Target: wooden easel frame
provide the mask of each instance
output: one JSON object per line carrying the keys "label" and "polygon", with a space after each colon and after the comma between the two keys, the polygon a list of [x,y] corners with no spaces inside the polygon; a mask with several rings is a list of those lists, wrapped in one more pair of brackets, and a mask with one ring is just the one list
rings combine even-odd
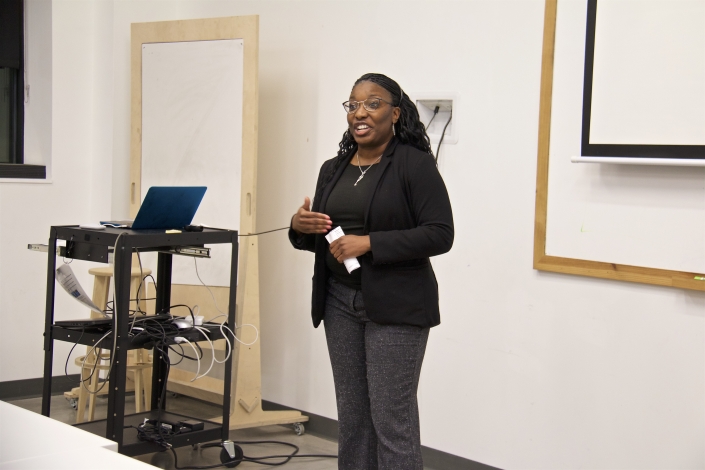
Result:
{"label": "wooden easel frame", "polygon": [[680,288],[705,292],[705,281],[696,280],[697,273],[651,268],[552,256],[546,255],[546,234],[548,195],[548,181],[551,117],[554,64],[554,54],[557,8],[558,0],[546,0],[545,5],[544,27],[542,57],[540,98],[536,194],[533,267],[537,270],[656,285]]}
{"label": "wooden easel frame", "polygon": [[[255,233],[257,174],[258,107],[258,61],[259,17],[255,16],[231,17],[143,23],[133,23],[131,30],[131,138],[130,183],[130,213],[133,218],[139,209],[141,198],[142,128],[142,44],[157,43],[235,39],[243,39],[243,98],[241,190],[240,207],[240,233]],[[297,411],[263,411],[261,407],[261,368],[260,345],[259,339],[253,346],[241,347],[236,341],[233,352],[235,372],[233,376],[230,425],[231,429],[274,424],[300,423],[309,419]],[[259,330],[259,297],[258,242],[257,237],[242,238],[239,249],[239,276],[236,300],[237,308],[237,324],[254,324]],[[222,396],[222,381],[203,381],[211,393]],[[204,396],[196,390],[195,396]]]}

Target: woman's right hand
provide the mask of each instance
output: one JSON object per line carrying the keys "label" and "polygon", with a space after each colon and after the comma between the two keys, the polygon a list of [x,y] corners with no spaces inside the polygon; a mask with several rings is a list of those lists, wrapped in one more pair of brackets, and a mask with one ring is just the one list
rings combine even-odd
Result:
{"label": "woman's right hand", "polygon": [[323,234],[328,232],[332,227],[332,223],[329,216],[325,214],[310,211],[310,199],[306,197],[303,204],[294,215],[292,221],[292,227],[295,232],[299,234]]}

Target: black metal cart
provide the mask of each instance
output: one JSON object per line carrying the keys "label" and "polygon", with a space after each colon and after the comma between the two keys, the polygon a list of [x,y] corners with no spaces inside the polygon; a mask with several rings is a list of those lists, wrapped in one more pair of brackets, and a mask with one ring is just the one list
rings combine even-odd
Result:
{"label": "black metal cart", "polygon": [[[75,426],[117,442],[119,452],[128,455],[136,455],[162,450],[157,444],[138,440],[136,430],[124,427],[141,425],[145,419],[157,419],[160,393],[167,381],[167,368],[158,350],[154,349],[152,383],[151,411],[125,416],[126,367],[128,350],[145,346],[129,337],[130,274],[133,252],[158,252],[156,312],[168,310],[170,305],[171,287],[172,253],[183,247],[201,247],[214,244],[232,244],[228,323],[232,327],[235,323],[235,314],[238,256],[238,235],[236,231],[204,228],[202,232],[167,233],[163,230],[136,230],[109,228],[99,231],[70,226],[52,226],[50,233],[48,256],[45,329],[44,348],[45,352],[42,415],[50,416],[53,352],[53,344],[55,340],[93,346],[105,333],[80,332],[54,325],[55,274],[58,240],[66,240],[65,257],[104,263],[114,256],[115,313],[117,328],[104,340],[113,345],[113,335],[117,334],[108,395],[107,419],[78,424]],[[174,436],[169,442],[176,447],[220,439],[227,440],[229,432],[230,402],[233,353],[225,364],[222,423],[211,422],[198,418],[204,425],[203,429]],[[175,422],[194,418],[162,411],[161,420]],[[209,331],[211,341],[222,338],[220,327],[204,325]],[[200,332],[178,333],[190,341],[201,341]]]}

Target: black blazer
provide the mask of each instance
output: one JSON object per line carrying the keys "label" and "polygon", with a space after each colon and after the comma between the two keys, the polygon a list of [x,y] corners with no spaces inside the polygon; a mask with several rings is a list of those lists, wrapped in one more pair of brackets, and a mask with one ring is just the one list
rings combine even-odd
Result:
{"label": "black blazer", "polygon": [[[378,170],[367,177],[376,179],[372,185],[374,189],[366,205],[364,233],[370,235],[371,251],[360,257],[362,293],[367,315],[372,321],[382,324],[399,324],[431,327],[440,324],[437,281],[428,257],[450,251],[454,235],[451,206],[446,188],[432,156],[410,146],[401,144],[394,137],[383,154]],[[312,300],[312,317],[315,328],[319,325],[324,315],[328,274],[325,257],[329,245],[323,235],[307,234],[300,236],[290,228],[288,237],[295,248],[315,252]],[[333,188],[345,169],[343,163],[312,205],[312,211],[321,213]],[[324,162],[321,168],[316,189],[318,195],[323,177],[335,163],[335,158]]]}

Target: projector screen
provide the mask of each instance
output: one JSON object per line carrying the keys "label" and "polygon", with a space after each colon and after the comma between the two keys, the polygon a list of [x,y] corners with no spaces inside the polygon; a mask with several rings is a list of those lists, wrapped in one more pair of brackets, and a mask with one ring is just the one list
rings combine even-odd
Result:
{"label": "projector screen", "polygon": [[588,5],[583,106],[582,155],[675,158],[705,158],[705,0],[589,0]]}

